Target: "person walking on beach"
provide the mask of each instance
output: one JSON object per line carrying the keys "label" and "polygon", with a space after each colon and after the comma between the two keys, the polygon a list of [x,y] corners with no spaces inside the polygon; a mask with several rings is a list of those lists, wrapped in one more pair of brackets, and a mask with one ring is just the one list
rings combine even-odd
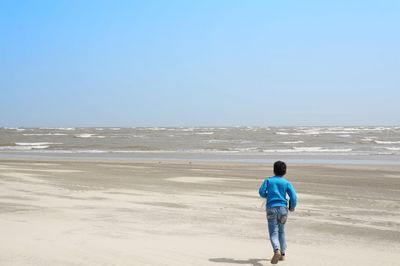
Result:
{"label": "person walking on beach", "polygon": [[295,190],[290,182],[283,177],[285,176],[287,167],[285,163],[281,161],[274,162],[274,176],[265,179],[259,189],[259,195],[267,200],[267,207],[266,211],[268,223],[268,228],[270,239],[273,249],[274,254],[271,260],[271,264],[277,264],[279,260],[285,260],[286,245],[284,228],[288,214],[288,209],[286,195],[289,195],[289,211],[294,211],[297,203],[297,198]]}

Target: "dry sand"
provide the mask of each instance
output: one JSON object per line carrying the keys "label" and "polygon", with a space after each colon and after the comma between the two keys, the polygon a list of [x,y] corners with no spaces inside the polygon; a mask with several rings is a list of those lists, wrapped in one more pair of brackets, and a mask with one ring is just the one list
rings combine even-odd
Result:
{"label": "dry sand", "polygon": [[[271,173],[270,165],[250,164],[167,162],[150,161],[146,162],[40,161],[0,160],[0,266],[49,265],[53,266],[98,265],[270,265],[271,249],[267,234],[265,212],[262,208],[262,201],[258,196],[258,188],[264,177]],[[293,183],[300,195],[297,211],[290,214],[286,228],[288,245],[287,260],[279,265],[399,265],[400,257],[400,167],[387,166],[289,165],[288,177]]]}

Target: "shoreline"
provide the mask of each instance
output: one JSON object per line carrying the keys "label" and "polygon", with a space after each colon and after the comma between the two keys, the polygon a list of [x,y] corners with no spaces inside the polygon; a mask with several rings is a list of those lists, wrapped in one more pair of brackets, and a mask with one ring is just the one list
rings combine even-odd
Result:
{"label": "shoreline", "polygon": [[390,155],[391,156],[377,155],[338,155],[316,154],[248,154],[241,154],[235,153],[231,154],[180,152],[153,152],[149,153],[139,152],[134,152],[125,154],[109,153],[75,153],[31,152],[0,152],[0,160],[32,160],[55,161],[78,161],[85,160],[90,161],[129,162],[152,161],[177,161],[182,162],[186,161],[195,162],[214,163],[253,164],[270,164],[277,160],[282,160],[292,164],[308,164],[317,165],[321,164],[338,165],[380,165],[395,166],[399,165],[400,156]]}

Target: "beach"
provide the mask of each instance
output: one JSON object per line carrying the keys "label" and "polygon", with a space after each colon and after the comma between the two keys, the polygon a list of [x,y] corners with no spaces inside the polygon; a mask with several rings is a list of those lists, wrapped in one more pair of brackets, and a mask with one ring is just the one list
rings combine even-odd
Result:
{"label": "beach", "polygon": [[[69,159],[15,158],[3,156],[0,161],[0,229],[2,240],[0,251],[0,265],[8,265],[169,265],[269,265],[272,253],[268,237],[265,213],[262,200],[258,195],[258,188],[264,178],[271,175],[271,164],[251,162],[184,160],[112,160],[76,158]],[[286,230],[288,247],[287,260],[278,264],[289,265],[397,265],[400,257],[400,166],[385,164],[333,164],[301,163],[289,164],[287,177],[294,185],[298,193],[298,206],[295,212],[289,214]]]}
{"label": "beach", "polygon": [[[290,266],[400,266],[400,56],[398,27],[400,23],[400,1],[115,1],[0,1],[0,89],[0,266],[264,266],[274,264]],[[264,183],[265,178],[279,176]]]}

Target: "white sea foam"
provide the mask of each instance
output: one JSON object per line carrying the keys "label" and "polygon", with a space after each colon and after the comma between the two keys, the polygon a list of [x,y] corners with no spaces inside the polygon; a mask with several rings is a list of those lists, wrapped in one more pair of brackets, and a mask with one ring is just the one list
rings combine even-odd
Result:
{"label": "white sea foam", "polygon": [[287,153],[300,152],[293,149],[264,149],[263,152],[268,153]]}
{"label": "white sea foam", "polygon": [[275,134],[280,135],[289,135],[292,133],[284,132],[275,132]]}
{"label": "white sea foam", "polygon": [[365,130],[374,131],[380,131],[389,130],[392,128],[388,127],[378,127],[374,128],[370,128]]}
{"label": "white sea foam", "polygon": [[284,144],[296,144],[303,143],[305,142],[300,140],[298,141],[287,141],[281,142]]}
{"label": "white sea foam", "polygon": [[400,141],[383,141],[375,140],[374,142],[378,144],[400,144]]}
{"label": "white sea foam", "polygon": [[321,151],[324,149],[321,147],[293,147],[294,150],[304,152],[310,152]]}
{"label": "white sea foam", "polygon": [[369,141],[370,142],[375,140],[377,138],[375,137],[368,137],[366,138],[362,138],[361,141]]}
{"label": "white sea foam", "polygon": [[277,153],[281,152],[286,153],[307,152],[330,153],[330,152],[334,153],[341,152],[348,152],[353,150],[351,148],[333,149],[329,149],[321,147],[294,147],[291,149],[266,149],[262,151],[265,152],[270,152]]}
{"label": "white sea foam", "polygon": [[305,152],[348,152],[353,150],[350,148],[334,149],[330,149],[319,147],[293,147],[293,149],[298,151]]}
{"label": "white sea foam", "polygon": [[22,143],[18,142],[16,143],[15,144],[15,145],[20,146],[34,146],[51,145],[58,145],[63,143],[46,142],[30,142]]}
{"label": "white sea foam", "polygon": [[31,145],[29,146],[0,146],[0,150],[31,150],[42,149],[46,149],[50,147],[47,145]]}
{"label": "white sea foam", "polygon": [[107,151],[101,150],[78,150],[75,152],[80,153],[107,153]]}
{"label": "white sea foam", "polygon": [[51,146],[45,145],[38,145],[34,146],[30,146],[32,150],[39,149],[46,149],[50,147]]}
{"label": "white sea foam", "polygon": [[23,131],[27,130],[24,128],[10,127],[3,127],[4,129],[9,130]]}
{"label": "white sea foam", "polygon": [[84,149],[81,149],[77,150],[53,150],[37,151],[38,152],[53,153],[58,154],[56,153],[69,154],[86,153],[107,153],[110,151],[100,150],[94,150]]}
{"label": "white sea foam", "polygon": [[58,133],[42,133],[44,134],[36,133],[26,133],[22,135],[27,136],[63,136],[68,134]]}
{"label": "white sea foam", "polygon": [[74,128],[64,128],[62,127],[58,128],[46,127],[42,127],[38,129],[51,130],[58,130],[71,131],[76,129]]}
{"label": "white sea foam", "polygon": [[291,135],[296,136],[313,135],[317,135],[321,134],[321,132],[315,131],[299,132],[284,132],[278,131],[280,132],[275,132],[275,134],[280,135]]}
{"label": "white sea foam", "polygon": [[179,130],[186,132],[191,132],[195,130],[194,128],[182,128]]}
{"label": "white sea foam", "polygon": [[210,143],[226,143],[230,141],[227,140],[213,139],[207,141]]}
{"label": "white sea foam", "polygon": [[326,131],[305,131],[305,133],[314,134],[353,134],[357,133],[357,132],[345,130],[340,131],[334,130],[330,130]]}
{"label": "white sea foam", "polygon": [[75,135],[75,137],[80,138],[89,138],[94,136],[96,134],[90,134],[87,133],[83,134]]}
{"label": "white sea foam", "polygon": [[393,151],[400,151],[400,147],[385,147],[385,149]]}
{"label": "white sea foam", "polygon": [[256,147],[250,147],[248,148],[239,148],[235,149],[236,151],[243,152],[256,152],[260,150]]}
{"label": "white sea foam", "polygon": [[194,134],[198,135],[212,135],[215,133],[213,132],[198,132]]}
{"label": "white sea foam", "polygon": [[161,150],[114,150],[109,152],[116,153],[173,153],[178,151]]}
{"label": "white sea foam", "polygon": [[139,138],[143,138],[147,136],[145,135],[132,135],[132,137]]}
{"label": "white sea foam", "polygon": [[330,134],[343,134],[345,135],[358,133],[353,131],[355,129],[346,129],[340,128],[340,130],[337,130],[337,128],[333,129],[314,128],[310,128],[308,129],[295,129],[296,132],[291,132],[279,131],[274,134],[281,135],[291,135],[298,136],[311,135]]}
{"label": "white sea foam", "polygon": [[105,136],[102,136],[94,134],[86,133],[81,134],[75,135],[76,138],[105,138]]}
{"label": "white sea foam", "polygon": [[135,153],[138,151],[132,150],[116,150],[111,152],[115,153]]}

